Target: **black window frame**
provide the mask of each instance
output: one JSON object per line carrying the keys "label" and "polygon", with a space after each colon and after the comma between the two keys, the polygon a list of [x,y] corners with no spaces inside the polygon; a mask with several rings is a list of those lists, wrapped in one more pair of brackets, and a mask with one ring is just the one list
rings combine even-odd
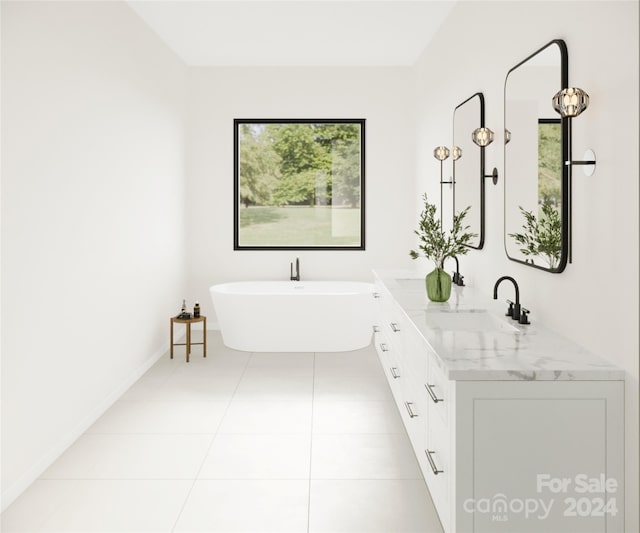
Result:
{"label": "black window frame", "polygon": [[[366,179],[365,152],[366,148],[365,131],[366,119],[302,119],[298,118],[292,119],[273,118],[269,119],[236,119],[234,121],[234,162],[233,211],[234,251],[279,250],[288,250],[295,251],[299,250],[346,251],[364,251],[366,244],[365,238],[366,232]],[[360,243],[352,246],[326,245],[240,245],[240,172],[239,157],[240,153],[239,140],[239,132],[241,124],[358,124],[360,128]]]}

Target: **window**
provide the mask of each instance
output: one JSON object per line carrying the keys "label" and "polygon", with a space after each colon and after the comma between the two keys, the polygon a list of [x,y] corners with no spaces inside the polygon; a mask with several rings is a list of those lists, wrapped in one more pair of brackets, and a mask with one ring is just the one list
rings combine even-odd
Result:
{"label": "window", "polygon": [[234,124],[234,250],[283,249],[327,249],[364,250],[364,245],[365,119],[310,120],[294,119],[267,119],[263,120],[235,119]]}
{"label": "window", "polygon": [[538,119],[538,204],[550,203],[559,211],[562,198],[561,190],[562,178],[562,130],[561,119]]}

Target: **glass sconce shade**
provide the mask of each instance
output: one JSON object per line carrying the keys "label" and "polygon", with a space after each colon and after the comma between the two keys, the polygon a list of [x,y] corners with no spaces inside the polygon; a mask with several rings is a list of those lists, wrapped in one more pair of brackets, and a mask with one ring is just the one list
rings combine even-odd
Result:
{"label": "glass sconce shade", "polygon": [[473,142],[477,145],[481,147],[487,146],[493,142],[494,138],[494,132],[488,128],[478,128],[473,131],[472,136]]}
{"label": "glass sconce shade", "polygon": [[442,161],[446,160],[449,157],[450,153],[449,149],[445,146],[439,146],[434,149],[434,156],[437,160]]}
{"label": "glass sconce shade", "polygon": [[462,154],[462,149],[459,147],[454,145],[451,151],[452,159],[455,161],[461,158]]}
{"label": "glass sconce shade", "polygon": [[576,117],[588,107],[589,103],[589,96],[586,92],[579,88],[564,88],[553,97],[553,108],[563,117]]}
{"label": "glass sconce shade", "polygon": [[511,138],[511,134],[510,130],[506,129],[504,131],[504,144],[508,144],[510,142]]}

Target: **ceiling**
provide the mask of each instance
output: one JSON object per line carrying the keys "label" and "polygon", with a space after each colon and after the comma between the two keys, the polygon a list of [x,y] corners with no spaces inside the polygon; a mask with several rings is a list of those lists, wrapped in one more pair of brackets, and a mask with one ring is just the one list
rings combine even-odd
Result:
{"label": "ceiling", "polygon": [[455,0],[381,0],[377,1],[359,0],[294,0],[283,1],[261,0],[185,0],[129,0],[128,4],[186,64],[194,66],[408,66],[414,64],[455,5]]}

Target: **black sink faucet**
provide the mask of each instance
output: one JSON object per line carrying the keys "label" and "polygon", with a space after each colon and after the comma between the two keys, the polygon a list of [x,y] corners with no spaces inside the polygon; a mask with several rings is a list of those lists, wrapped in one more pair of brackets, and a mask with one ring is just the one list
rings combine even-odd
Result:
{"label": "black sink faucet", "polygon": [[300,273],[299,262],[299,258],[296,258],[295,263],[295,275],[294,272],[294,264],[292,261],[290,264],[290,280],[295,281],[300,281]]}
{"label": "black sink faucet", "polygon": [[[507,299],[507,303],[509,303],[509,307],[506,313],[506,316],[510,316],[513,320],[520,320],[521,316],[521,310],[519,294],[519,288],[517,283],[513,277],[507,276],[501,276],[496,282],[494,286],[493,297],[496,300],[498,296],[498,288],[501,282],[505,280],[509,280],[513,283],[515,290],[515,303]],[[526,313],[523,318],[526,319]],[[525,324],[529,322],[527,322],[520,322]]]}
{"label": "black sink faucet", "polygon": [[460,286],[464,286],[464,276],[461,275],[459,271],[459,261],[457,257],[458,256],[450,256],[455,260],[456,264],[456,270],[453,274],[453,278],[452,280],[454,284]]}

